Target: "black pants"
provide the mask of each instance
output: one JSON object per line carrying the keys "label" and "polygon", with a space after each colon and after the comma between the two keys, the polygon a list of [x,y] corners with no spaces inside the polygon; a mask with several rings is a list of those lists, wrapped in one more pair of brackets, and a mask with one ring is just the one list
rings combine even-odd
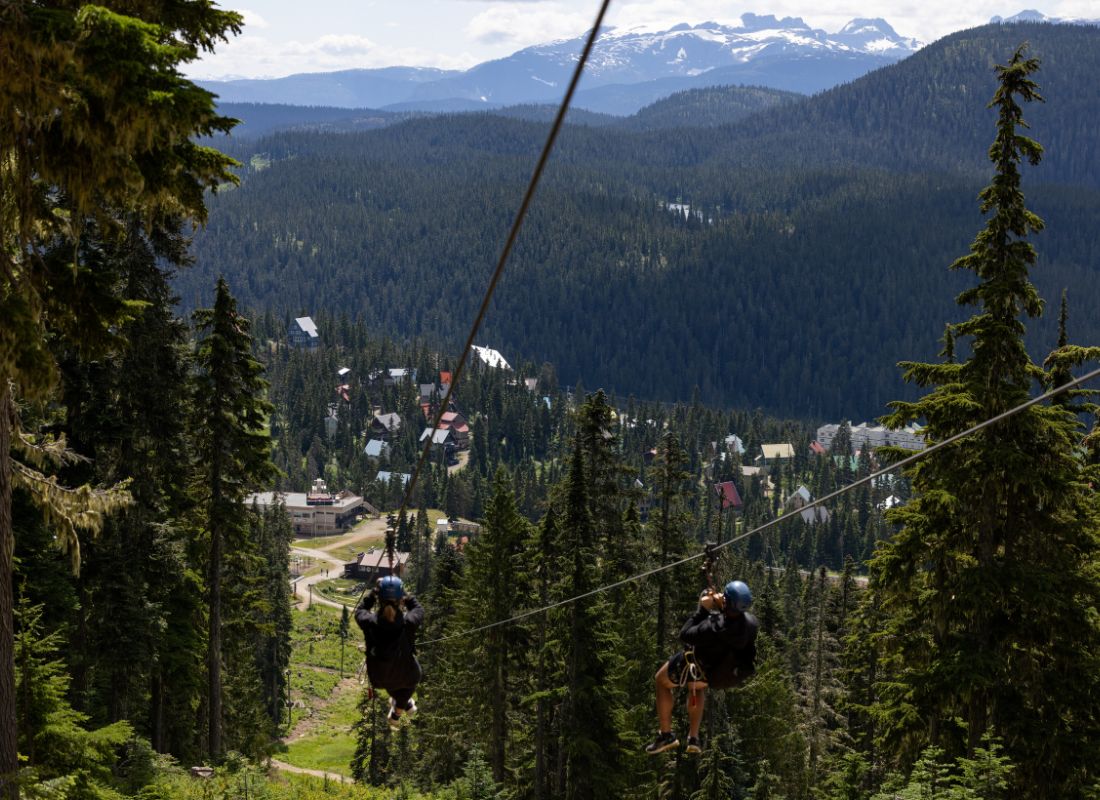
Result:
{"label": "black pants", "polygon": [[411,688],[405,688],[401,689],[387,690],[393,700],[395,707],[402,710],[408,710],[412,696],[415,690],[415,687]]}
{"label": "black pants", "polygon": [[411,663],[399,665],[386,662],[372,662],[368,664],[368,676],[375,687],[386,691],[394,701],[396,707],[403,710],[407,709],[412,696],[422,676],[422,672],[419,664],[414,658]]}

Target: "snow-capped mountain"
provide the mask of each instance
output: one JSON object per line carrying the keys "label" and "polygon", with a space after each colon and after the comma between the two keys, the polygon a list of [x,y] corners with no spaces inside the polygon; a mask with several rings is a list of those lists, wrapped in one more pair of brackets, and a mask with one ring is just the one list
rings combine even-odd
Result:
{"label": "snow-capped mountain", "polygon": [[[575,103],[579,108],[623,114],[678,90],[713,85],[752,84],[805,93],[823,90],[910,55],[923,45],[915,40],[901,36],[883,19],[854,19],[834,34],[808,26],[802,19],[745,13],[737,26],[708,21],[697,25],[681,24],[662,30],[607,28],[600,33]],[[258,100],[262,83],[263,102],[273,102],[272,95],[282,95],[277,102],[425,110],[466,107],[490,108],[505,105],[559,101],[586,36],[528,47],[505,58],[485,62],[466,71],[444,73],[408,82],[405,97],[395,97],[394,72],[388,73],[385,92],[379,91],[380,70],[356,70],[341,72],[330,93],[319,87],[318,76],[292,76],[274,81],[205,83],[226,101],[243,102]],[[299,98],[299,85],[309,84],[307,95]],[[615,85],[630,85],[618,99]]]}
{"label": "snow-capped mountain", "polygon": [[[698,75],[713,69],[778,59],[817,58],[827,53],[849,58],[867,55],[893,61],[909,55],[921,46],[917,41],[901,37],[882,19],[855,19],[834,34],[810,27],[800,18],[778,18],[768,15],[744,14],[739,27],[707,22],[692,26],[683,23],[665,31],[609,30],[598,39],[587,78],[591,84],[636,82],[677,75]],[[556,60],[568,67],[581,41],[573,40],[527,49],[516,54],[511,58],[540,57]]]}
{"label": "snow-capped mountain", "polygon": [[1006,18],[995,16],[989,21],[993,24],[1009,24],[1019,22],[1044,22],[1054,24],[1100,25],[1100,18],[1061,18],[1048,16],[1035,9],[1025,9],[1014,15]]}
{"label": "snow-capped mountain", "polygon": [[[582,85],[586,90],[610,84],[634,84],[671,78],[696,78],[720,70],[719,83],[753,82],[777,88],[810,93],[843,82],[871,69],[901,59],[919,48],[921,43],[901,37],[883,20],[856,19],[834,34],[810,27],[802,19],[744,14],[740,27],[707,22],[696,25],[680,24],[666,30],[610,29],[602,31],[588,64]],[[424,98],[441,90],[474,99],[507,104],[529,101],[533,94],[546,101],[559,97],[571,72],[584,37],[528,47],[506,58],[487,62],[438,85],[420,87]],[[799,64],[814,65],[807,76],[798,68]],[[706,85],[710,81],[699,81],[693,85]],[[577,98],[583,108],[584,97]]]}

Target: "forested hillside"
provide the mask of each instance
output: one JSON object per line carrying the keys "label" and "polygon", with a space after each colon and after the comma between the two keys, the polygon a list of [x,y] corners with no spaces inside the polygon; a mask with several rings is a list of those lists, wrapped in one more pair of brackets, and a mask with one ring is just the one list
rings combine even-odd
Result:
{"label": "forested hillside", "polygon": [[[452,340],[466,328],[544,128],[526,120],[480,117],[422,119],[360,135],[284,134],[245,148],[240,188],[229,156],[203,144],[233,125],[179,69],[241,28],[242,17],[201,0],[108,2],[106,7],[45,0],[7,7],[0,59],[0,764],[0,800],[551,800],[833,800],[1097,798],[1100,794],[1100,341],[1095,310],[1096,183],[1071,181],[1076,149],[1043,180],[1044,152],[1024,127],[1055,88],[1027,47],[1007,47],[981,96],[987,162],[951,151],[933,172],[895,165],[869,134],[859,145],[882,161],[849,164],[835,140],[806,138],[773,162],[729,149],[755,122],[639,134],[580,125],[570,130],[479,340],[503,349],[512,368],[480,348],[465,369]],[[817,431],[805,413],[888,401],[888,428]],[[1095,34],[1025,26],[1039,53]],[[194,268],[185,229],[206,222],[210,188],[220,192]],[[836,99],[824,96],[764,114],[820,115]],[[952,148],[977,135],[924,126]],[[1044,307],[1062,279],[1068,286],[1056,315]],[[1073,51],[1072,67],[1092,65],[1096,49]],[[194,312],[182,315],[172,284],[184,287]],[[762,403],[792,409],[786,420],[762,411]]]}
{"label": "forested hillside", "polygon": [[[659,101],[626,118],[574,108],[569,111],[567,119],[570,123],[591,126],[618,126],[632,130],[651,130],[686,126],[715,126],[737,121],[766,108],[803,99],[802,95],[759,87],[723,86],[685,91]],[[425,113],[278,104],[222,102],[217,105],[222,114],[241,120],[231,133],[234,139],[255,138],[278,131],[293,130],[349,133],[385,127]],[[550,124],[557,112],[557,105],[532,105],[511,106],[478,113]],[[225,140],[217,140],[218,145],[225,145]]]}
{"label": "forested hillside", "polygon": [[[593,379],[624,394],[657,399],[686,398],[697,385],[706,401],[765,407],[797,416],[860,417],[882,413],[886,401],[906,393],[893,366],[898,352],[932,355],[964,277],[945,272],[981,218],[973,203],[988,142],[982,98],[993,90],[992,55],[1029,38],[1037,55],[1051,62],[1044,103],[1036,108],[1031,128],[1049,149],[1042,166],[1026,179],[1038,212],[1056,221],[1043,233],[1037,283],[1047,298],[1068,287],[1071,308],[1089,309],[1099,300],[1094,241],[1083,233],[1100,225],[1094,137],[1087,127],[1100,113],[1089,75],[1100,66],[1099,30],[1088,28],[1020,25],[987,27],[949,37],[906,61],[809,100],[763,112],[732,126],[637,133],[579,127],[567,129],[527,222],[485,330],[486,341],[528,359],[557,363],[564,383]],[[452,349],[482,290],[545,132],[538,124],[485,116],[420,119],[383,131],[345,136],[283,134],[240,147],[241,158],[261,150],[274,164],[261,173],[246,172],[242,188],[214,200],[209,228],[196,237],[197,266],[177,283],[187,308],[218,273],[231,276],[246,302],[304,313],[332,310],[358,315],[382,332],[428,336],[445,350]],[[1030,341],[1044,347],[1054,343],[1050,316],[1033,324]],[[1100,333],[1092,316],[1082,320],[1087,336]]]}
{"label": "forested hillside", "polygon": [[734,123],[774,106],[786,105],[806,99],[803,95],[762,87],[740,86],[716,86],[679,92],[645,107],[619,124],[624,128],[637,131],[656,130],[667,128],[685,128],[714,127]]}
{"label": "forested hillside", "polygon": [[218,103],[219,112],[241,121],[232,129],[233,138],[259,137],[277,130],[296,129],[323,131],[338,131],[369,130],[389,125],[407,118],[409,114],[362,109],[353,109],[317,106],[294,106],[281,104],[245,103]]}

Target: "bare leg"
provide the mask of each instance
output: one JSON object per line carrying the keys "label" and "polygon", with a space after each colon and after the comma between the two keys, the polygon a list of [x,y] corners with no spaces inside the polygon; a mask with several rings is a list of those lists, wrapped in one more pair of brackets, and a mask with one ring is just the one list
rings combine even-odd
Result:
{"label": "bare leg", "polygon": [[689,691],[690,691],[688,703],[689,727],[689,735],[692,737],[698,737],[705,704],[706,691],[707,683],[694,682],[689,684]]}
{"label": "bare leg", "polygon": [[672,714],[674,702],[673,690],[674,686],[668,675],[668,665],[666,661],[655,675],[657,712],[660,732],[670,732],[672,728]]}

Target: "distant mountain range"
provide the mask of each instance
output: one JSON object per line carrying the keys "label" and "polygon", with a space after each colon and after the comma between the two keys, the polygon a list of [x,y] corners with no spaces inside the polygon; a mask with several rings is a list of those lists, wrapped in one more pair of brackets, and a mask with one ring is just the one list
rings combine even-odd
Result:
{"label": "distant mountain range", "polygon": [[[809,94],[830,88],[913,54],[923,43],[901,36],[883,19],[854,19],[834,34],[808,26],[802,19],[745,14],[738,27],[709,22],[696,25],[680,24],[666,30],[608,29],[602,31],[573,105],[577,108],[625,116],[675,92],[689,89],[744,84]],[[465,71],[396,67],[294,75],[282,78],[199,82],[227,103],[270,103],[409,111],[448,112],[491,109],[520,104],[555,103],[560,100],[585,37],[528,47],[505,58],[485,62]]]}

